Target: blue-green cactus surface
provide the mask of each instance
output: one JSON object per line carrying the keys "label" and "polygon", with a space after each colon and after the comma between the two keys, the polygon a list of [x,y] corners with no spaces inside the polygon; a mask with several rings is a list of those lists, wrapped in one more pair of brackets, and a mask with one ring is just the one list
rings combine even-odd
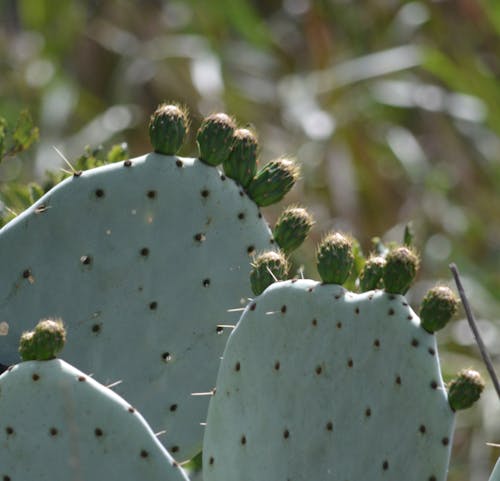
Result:
{"label": "blue-green cactus surface", "polygon": [[372,481],[444,481],[447,474],[455,415],[449,405],[440,370],[435,337],[420,327],[419,320],[403,296],[377,291],[354,294],[337,285],[329,285],[310,280],[275,282],[249,304],[226,346],[218,377],[215,396],[211,399],[204,442],[204,481],[215,481],[327,480],[354,481],[364,479]]}
{"label": "blue-green cactus surface", "polygon": [[64,318],[67,329],[68,343],[64,358],[104,384],[123,381],[116,389],[142,412],[155,431],[167,431],[161,440],[178,460],[188,459],[201,448],[208,398],[191,393],[209,392],[214,387],[219,360],[230,330],[219,325],[236,324],[240,313],[227,311],[241,307],[251,293],[249,280],[250,264],[254,252],[273,247],[272,235],[257,206],[234,181],[224,176],[218,168],[206,165],[199,160],[152,153],[144,156],[86,171],[63,181],[0,231],[0,364],[9,365],[19,361],[17,349],[20,335],[40,319],[47,317]]}
{"label": "blue-green cactus surface", "polygon": [[88,481],[93,480],[126,481],[146,480],[151,481],[188,481],[187,476],[165,449],[139,412],[114,392],[62,360],[54,359],[47,361],[28,361],[14,366],[0,376],[0,478],[4,481]]}

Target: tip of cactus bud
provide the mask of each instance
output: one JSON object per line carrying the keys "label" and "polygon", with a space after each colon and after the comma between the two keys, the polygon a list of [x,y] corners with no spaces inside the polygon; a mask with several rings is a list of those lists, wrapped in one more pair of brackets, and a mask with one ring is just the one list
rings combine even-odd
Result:
{"label": "tip of cactus bud", "polygon": [[436,286],[428,291],[421,304],[420,311],[421,326],[427,331],[431,333],[435,332],[443,328],[451,319],[457,311],[459,303],[458,299],[450,288],[443,286]]}
{"label": "tip of cactus bud", "polygon": [[149,134],[151,143],[155,152],[167,155],[175,155],[182,145],[189,129],[189,123],[187,111],[178,105],[164,103],[159,105],[151,117],[149,124]]}
{"label": "tip of cactus bud", "polygon": [[298,248],[302,244],[309,234],[314,223],[313,218],[306,209],[294,206],[286,208],[279,217],[273,230],[273,235],[275,240],[282,250],[287,254]]}
{"label": "tip of cactus bud", "polygon": [[210,115],[203,120],[201,125],[198,130],[196,138],[198,146],[200,160],[209,165],[216,166],[226,161],[230,154],[233,138],[233,134],[236,128],[234,120],[228,115],[224,113],[216,113]]}
{"label": "tip of cactus bud", "polygon": [[255,295],[260,295],[267,287],[275,282],[286,279],[288,272],[288,263],[284,254],[280,252],[271,251],[265,252],[257,256],[252,263],[252,267],[250,275],[251,288]]}
{"label": "tip of cactus bud", "polygon": [[317,268],[321,278],[324,283],[342,285],[348,278],[354,263],[354,256],[352,250],[352,239],[346,235],[336,232],[327,235],[320,244],[317,253]]}
{"label": "tip of cactus bud", "polygon": [[282,158],[270,162],[261,169],[252,180],[249,185],[247,191],[248,195],[253,199],[256,204],[262,207],[271,205],[280,201],[290,190],[299,178],[300,170],[297,164],[291,160],[286,158]]}
{"label": "tip of cactus bud", "polygon": [[407,292],[417,273],[419,265],[419,258],[413,250],[407,247],[397,247],[388,252],[386,259],[386,264],[383,275],[383,281],[386,292],[394,294],[399,294],[403,295]]}
{"label": "tip of cactus bud", "polygon": [[384,271],[386,263],[386,259],[382,256],[371,256],[365,263],[361,272],[359,280],[360,289],[363,292],[382,288],[383,286],[382,278]]}
{"label": "tip of cactus bud", "polygon": [[19,351],[23,361],[36,360],[40,361],[53,359],[63,349],[66,338],[66,332],[62,321],[46,319],[39,322],[33,331],[23,333],[21,337]]}
{"label": "tip of cactus bud", "polygon": [[223,164],[225,174],[236,181],[246,189],[256,174],[257,164],[257,156],[258,142],[255,133],[248,129],[238,129],[234,131],[232,139],[232,144],[229,155]]}
{"label": "tip of cactus bud", "polygon": [[479,398],[485,386],[484,382],[479,372],[471,369],[466,369],[459,372],[456,378],[451,381],[448,385],[448,401],[450,406],[454,411],[466,409],[472,406]]}

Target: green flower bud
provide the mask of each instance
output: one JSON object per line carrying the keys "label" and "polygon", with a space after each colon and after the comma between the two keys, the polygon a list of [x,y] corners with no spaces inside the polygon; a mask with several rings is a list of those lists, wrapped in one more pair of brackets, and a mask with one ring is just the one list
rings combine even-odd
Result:
{"label": "green flower bud", "polygon": [[459,372],[457,378],[451,381],[448,386],[448,401],[451,408],[454,411],[466,409],[470,407],[479,399],[481,394],[484,389],[485,385],[480,375],[477,371],[470,369],[466,369]]}
{"label": "green flower bud", "polygon": [[176,105],[171,105],[163,103],[159,106],[151,117],[149,125],[149,134],[151,143],[155,152],[166,155],[175,155],[183,143],[189,128],[189,123],[187,111]]}
{"label": "green flower bud", "polygon": [[359,281],[361,292],[364,292],[372,290],[379,289],[383,287],[382,277],[385,269],[386,261],[383,256],[371,256],[366,262],[363,267],[362,271],[360,275]]}
{"label": "green flower bud", "polygon": [[36,355],[35,350],[33,344],[33,339],[34,331],[26,331],[21,335],[19,348],[19,352],[23,361],[36,360]]}
{"label": "green flower bud", "polygon": [[283,211],[277,221],[273,231],[273,235],[275,240],[282,250],[287,254],[298,248],[304,241],[307,237],[314,223],[313,219],[306,209],[297,207],[289,207]]}
{"label": "green flower bud", "polygon": [[33,331],[24,333],[21,337],[19,351],[23,360],[38,360],[40,361],[53,359],[63,349],[66,338],[66,333],[62,321],[58,320],[56,321],[47,319],[39,322]]}
{"label": "green flower bud", "polygon": [[276,160],[270,162],[261,169],[249,184],[247,191],[248,194],[258,206],[268,206],[280,201],[293,186],[297,180],[299,175],[299,170],[297,166],[293,161],[284,158]]}
{"label": "green flower bud", "polygon": [[223,166],[225,174],[236,181],[245,188],[250,184],[256,173],[257,167],[257,152],[258,146],[257,139],[254,133],[247,129],[237,129],[233,134],[231,150],[227,159],[223,162]]}
{"label": "green flower bud", "polygon": [[224,162],[229,156],[233,138],[233,134],[236,127],[234,120],[224,113],[217,113],[211,115],[204,119],[197,133],[196,139],[198,146],[200,160],[209,165],[215,166]]}
{"label": "green flower bud", "polygon": [[383,276],[383,280],[386,292],[394,294],[399,294],[403,295],[407,292],[417,273],[419,265],[419,258],[412,250],[406,247],[398,247],[391,250],[386,257],[386,264]]}
{"label": "green flower bud", "polygon": [[443,328],[451,319],[457,311],[459,302],[451,289],[445,286],[436,286],[428,291],[421,304],[420,311],[421,326],[427,331],[431,333],[435,332]]}
{"label": "green flower bud", "polygon": [[324,283],[342,285],[348,278],[354,263],[354,256],[352,252],[352,240],[348,237],[340,233],[331,233],[325,237],[318,247],[317,256],[317,268],[321,278]]}
{"label": "green flower bud", "polygon": [[288,263],[286,258],[283,253],[279,252],[270,251],[259,255],[255,259],[252,263],[252,269],[250,275],[251,288],[255,295],[259,295],[270,285],[277,281],[284,280],[287,278],[288,270]]}

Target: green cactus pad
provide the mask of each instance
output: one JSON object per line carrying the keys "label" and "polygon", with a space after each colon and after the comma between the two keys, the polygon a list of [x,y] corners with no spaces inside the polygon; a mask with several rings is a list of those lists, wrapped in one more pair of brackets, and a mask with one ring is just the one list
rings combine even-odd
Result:
{"label": "green cactus pad", "polygon": [[353,266],[354,260],[354,256],[352,252],[352,240],[348,237],[340,233],[331,233],[325,237],[318,247],[317,256],[317,268],[321,278],[324,283],[342,285],[347,279]]}
{"label": "green cactus pad", "polygon": [[420,310],[421,326],[429,332],[435,332],[445,327],[445,326],[457,312],[459,301],[451,289],[445,286],[436,286],[428,291],[421,304]]}
{"label": "green cactus pad", "polygon": [[405,294],[411,285],[417,273],[419,265],[419,259],[413,250],[407,247],[398,247],[390,250],[386,257],[386,265],[384,271],[383,278],[385,290],[390,293],[397,294]]}
{"label": "green cactus pad", "polygon": [[256,136],[250,129],[237,129],[233,134],[231,150],[228,157],[224,160],[223,165],[225,174],[239,183],[242,187],[247,188],[254,177],[257,169],[257,153],[258,145]]}
{"label": "green cactus pad", "polygon": [[155,152],[166,155],[175,155],[182,145],[188,131],[189,123],[187,112],[177,105],[169,104],[161,104],[150,118],[149,129],[149,134],[151,143]]}
{"label": "green cactus pad", "polygon": [[466,409],[472,406],[475,402],[479,400],[481,394],[484,389],[485,385],[480,375],[477,371],[470,369],[465,369],[460,372],[457,377],[448,384],[448,397],[450,406],[454,411]]}
{"label": "green cactus pad", "polygon": [[85,371],[94,373],[97,380],[103,384],[123,380],[116,390],[142,411],[155,431],[168,431],[160,440],[179,461],[188,459],[201,449],[203,429],[209,397],[191,394],[210,391],[214,387],[219,358],[231,329],[219,326],[236,324],[239,314],[235,311],[252,293],[249,278],[252,254],[276,247],[270,231],[258,208],[235,182],[198,159],[173,157],[153,153],[144,156],[82,172],[81,176],[65,179],[0,231],[0,320],[8,325],[7,335],[0,335],[0,364],[9,365],[18,362],[19,337],[41,318],[54,316],[65,320],[68,342],[65,348],[65,358]]}
{"label": "green cactus pad", "polygon": [[66,332],[62,322],[63,321],[46,319],[39,322],[33,331],[29,331],[22,334],[20,344],[19,352],[23,361],[34,360],[42,361],[47,360],[54,359],[63,348],[66,340]]}
{"label": "green cactus pad", "polygon": [[286,195],[293,186],[297,180],[299,175],[299,169],[294,161],[284,158],[268,162],[256,175],[248,187],[247,192],[257,205],[262,206],[268,206],[278,202]]}
{"label": "green cactus pad", "polygon": [[236,125],[233,119],[225,113],[217,113],[211,115],[204,119],[197,133],[197,142],[199,150],[199,158],[205,163],[214,166],[218,165],[224,162],[229,156],[233,138],[233,135]]}
{"label": "green cactus pad", "polygon": [[500,481],[500,458],[499,458],[496,463],[489,479],[489,481]]}
{"label": "green cactus pad", "polygon": [[364,265],[360,275],[359,282],[360,288],[362,292],[378,289],[382,288],[383,284],[382,279],[386,263],[385,257],[381,256],[371,256]]}
{"label": "green cactus pad", "polygon": [[159,481],[188,481],[187,476],[164,448],[139,412],[115,393],[98,383],[94,379],[61,360],[56,359],[42,362],[28,361],[12,367],[0,376],[0,431],[2,438],[2,447],[0,451],[0,479],[30,481],[109,480],[134,481],[138,480]]}
{"label": "green cactus pad", "polygon": [[282,212],[277,221],[273,230],[273,236],[280,247],[284,252],[288,254],[298,248],[302,244],[309,234],[314,223],[312,216],[308,213],[306,209],[298,207],[289,207]]}
{"label": "green cactus pad", "polygon": [[252,263],[252,269],[250,275],[250,279],[252,290],[255,295],[259,295],[270,285],[277,281],[286,279],[288,272],[288,263],[285,256],[282,253],[273,251],[269,251],[257,256],[255,260]]}
{"label": "green cactus pad", "polygon": [[445,481],[450,453],[455,415],[449,405],[439,366],[435,337],[420,327],[418,318],[403,296],[389,294],[381,290],[358,294],[349,292],[340,286],[301,279],[275,283],[248,306],[228,341],[217,378],[216,393],[210,403],[203,452],[203,481],[321,480],[420,481]]}

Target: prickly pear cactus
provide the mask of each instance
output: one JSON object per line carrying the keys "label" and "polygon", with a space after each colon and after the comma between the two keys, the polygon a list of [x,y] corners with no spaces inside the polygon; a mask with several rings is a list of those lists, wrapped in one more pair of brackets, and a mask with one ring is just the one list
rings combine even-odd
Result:
{"label": "prickly pear cactus", "polygon": [[[64,318],[68,329],[68,347],[64,357],[104,384],[122,380],[116,390],[141,410],[155,431],[167,431],[161,442],[180,460],[189,458],[201,448],[203,428],[200,424],[205,420],[208,396],[193,396],[192,393],[209,393],[214,386],[219,359],[228,336],[227,327],[238,321],[239,313],[229,311],[240,307],[251,293],[249,279],[250,263],[255,252],[277,246],[258,206],[259,196],[253,201],[236,179],[230,178],[215,166],[228,158],[236,166],[238,158],[234,151],[256,156],[255,149],[237,148],[238,138],[234,137],[234,120],[223,114],[208,117],[197,134],[202,159],[174,156],[187,129],[185,112],[177,106],[161,106],[152,118],[149,129],[155,153],[81,172],[61,182],[0,231],[0,363],[7,365],[18,362],[17,341],[22,332],[41,318],[51,316]],[[286,163],[281,174],[288,180],[297,173]],[[289,183],[277,193],[272,185],[272,197],[283,196],[293,183]],[[265,187],[259,183],[259,195],[268,198]]]}
{"label": "prickly pear cactus", "polygon": [[[10,368],[0,376],[0,479],[7,481],[54,481],[110,479],[115,480],[187,481],[187,476],[164,448],[139,412],[118,395],[64,361],[50,356],[50,360],[22,362]],[[29,357],[47,352],[47,347],[41,350],[40,345],[48,345],[43,339],[27,350],[25,341],[22,352]],[[39,337],[41,329],[33,334]],[[50,331],[47,336],[53,337]]]}
{"label": "prickly pear cactus", "polygon": [[496,463],[489,479],[489,481],[500,481],[500,458]]}
{"label": "prickly pear cactus", "polygon": [[[421,327],[419,319],[402,294],[387,292],[388,286],[403,292],[415,274],[418,262],[413,252],[403,247],[387,256],[387,265],[381,274],[387,289],[355,293],[329,282],[343,282],[348,276],[353,260],[349,250],[350,240],[338,233],[326,237],[318,251],[318,268],[324,283],[304,279],[275,282],[249,304],[228,341],[218,376],[215,395],[210,403],[204,442],[204,481],[244,479],[248,481],[277,480],[377,480],[442,481],[446,478],[455,417],[441,374],[435,336]],[[264,271],[265,260],[262,255],[254,264],[254,269]],[[478,397],[466,395],[469,405]]]}

